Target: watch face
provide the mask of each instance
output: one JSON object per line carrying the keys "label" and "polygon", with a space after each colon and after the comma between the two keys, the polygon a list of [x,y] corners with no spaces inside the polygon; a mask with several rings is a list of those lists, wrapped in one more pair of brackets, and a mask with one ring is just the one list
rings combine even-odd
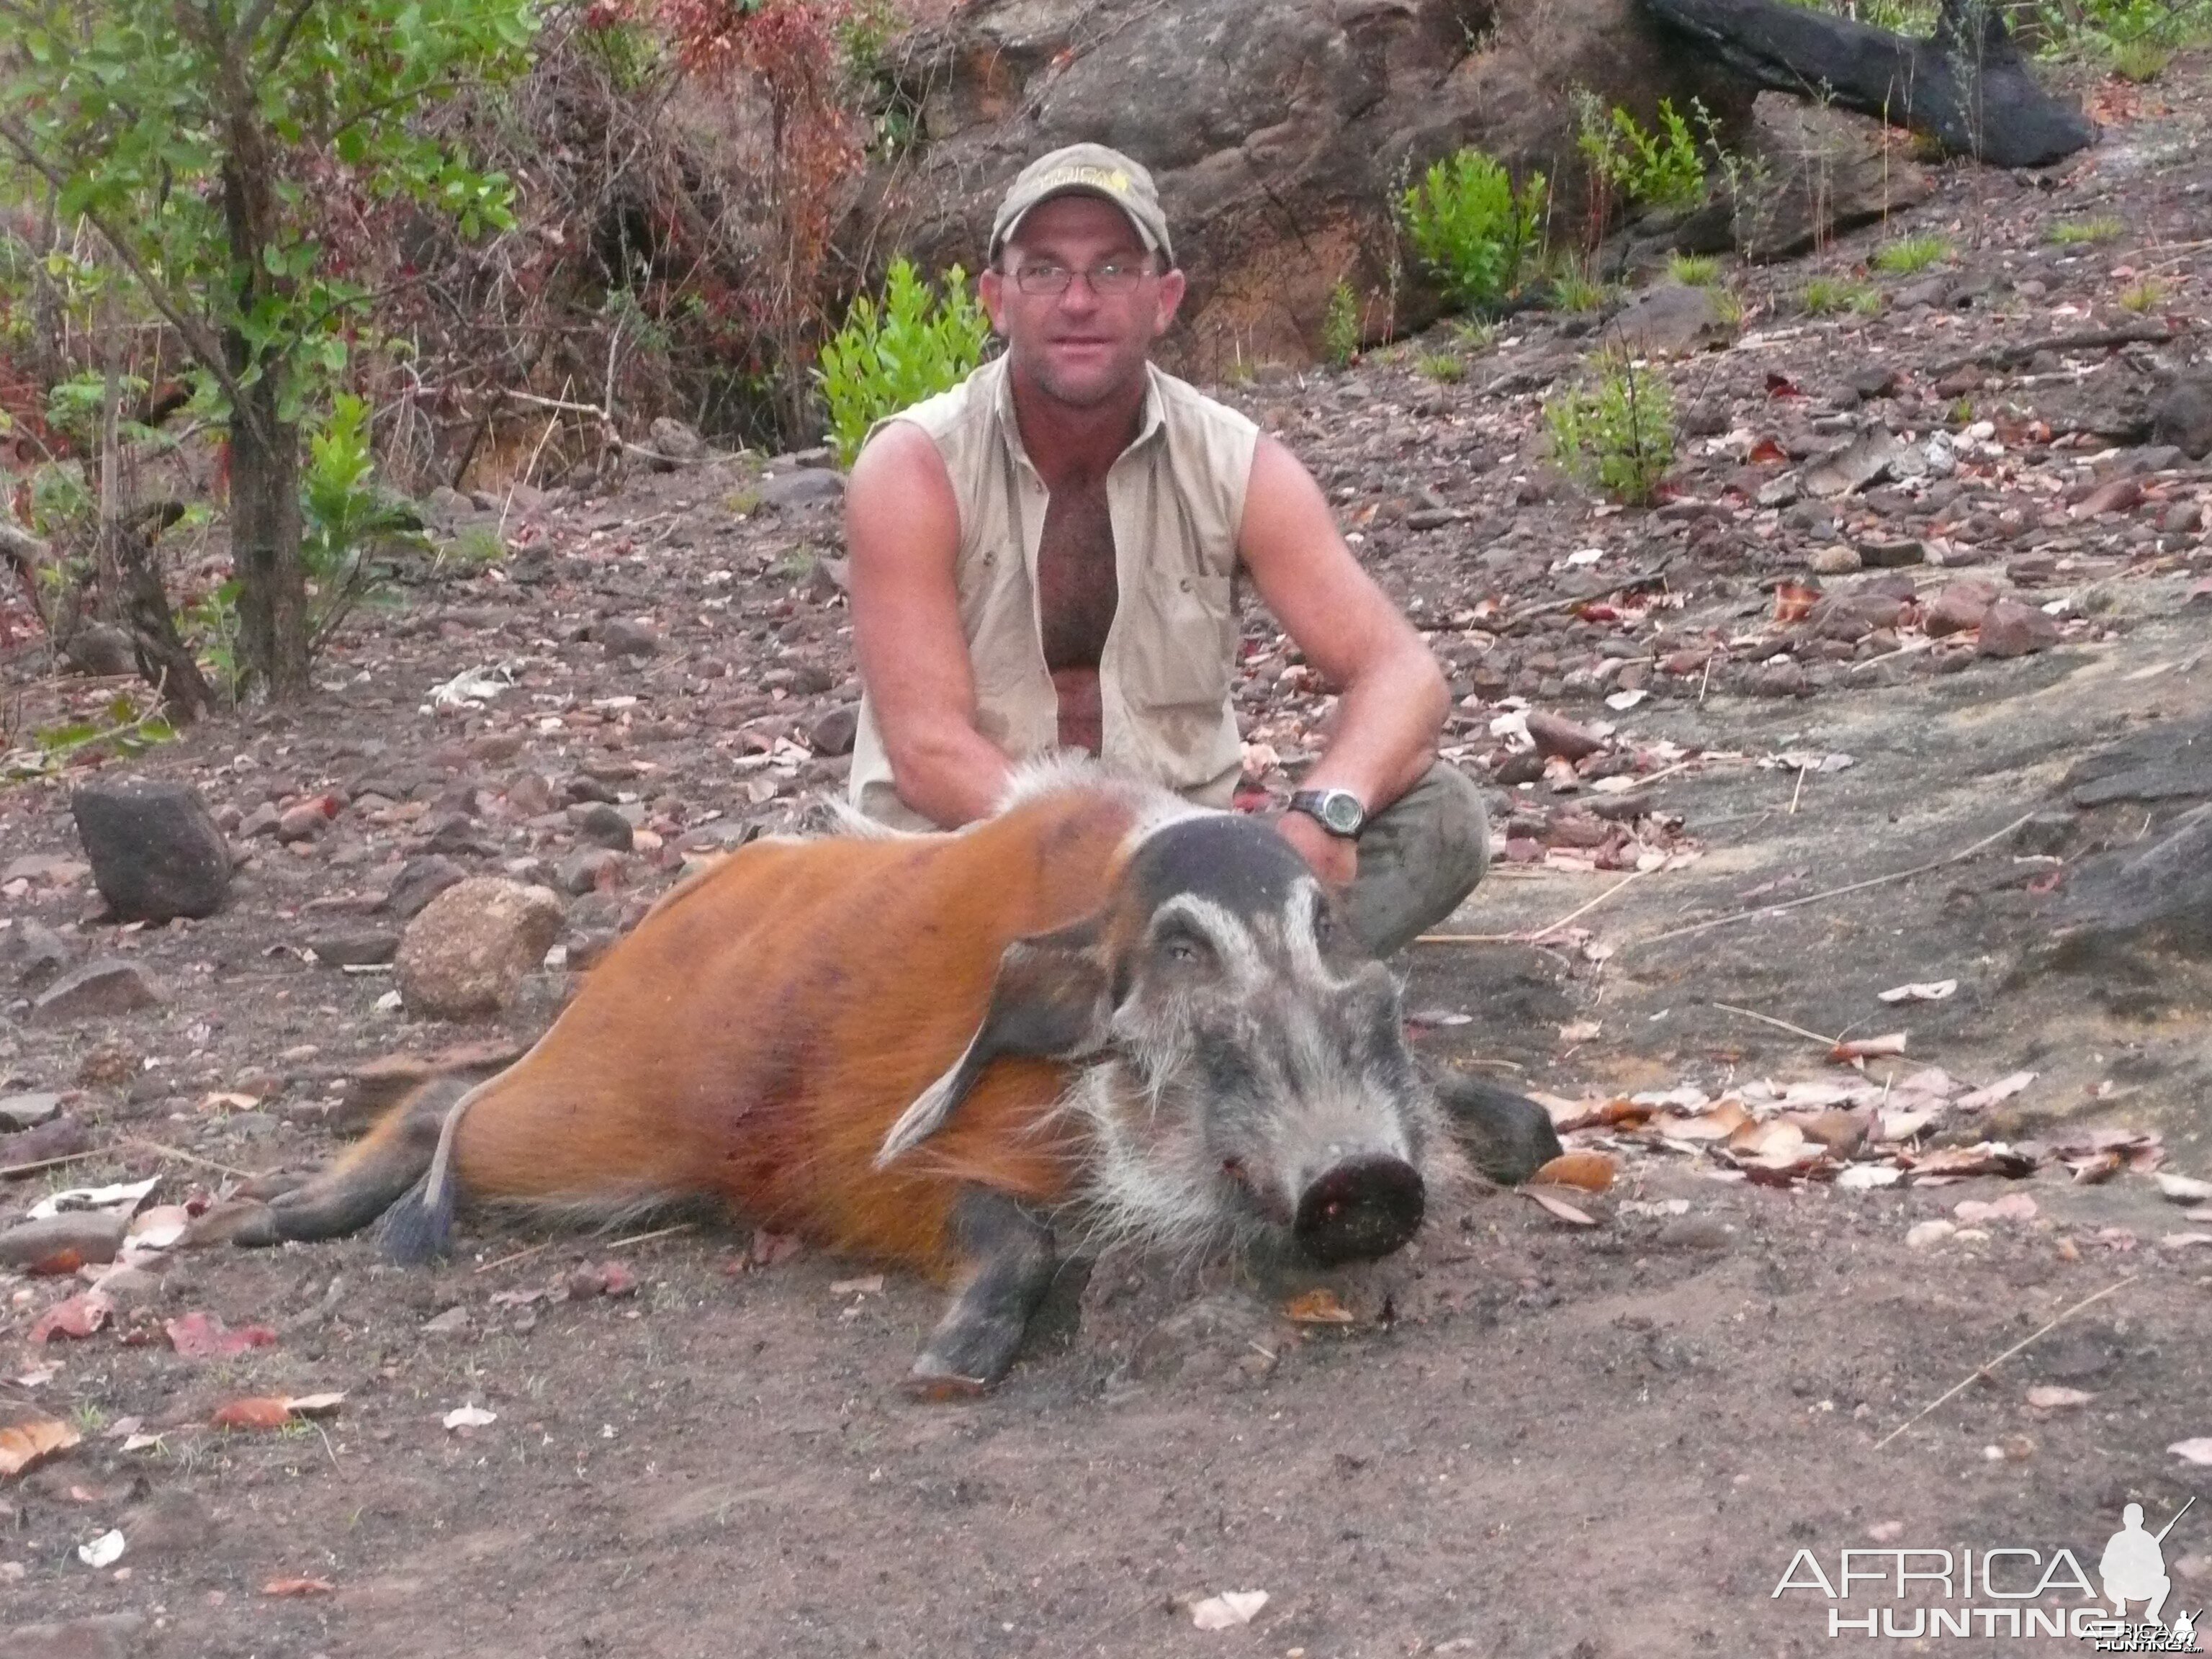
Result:
{"label": "watch face", "polygon": [[1357,834],[1364,820],[1364,811],[1356,797],[1346,791],[1328,791],[1321,799],[1319,816],[1325,827],[1341,836]]}

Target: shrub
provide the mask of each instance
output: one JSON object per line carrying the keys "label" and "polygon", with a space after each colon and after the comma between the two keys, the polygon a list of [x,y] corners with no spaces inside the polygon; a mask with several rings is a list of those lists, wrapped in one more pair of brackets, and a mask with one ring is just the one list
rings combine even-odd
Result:
{"label": "shrub", "polygon": [[2087,219],[2060,222],[2051,225],[2046,234],[2052,244],[2062,246],[2073,246],[2092,245],[2117,239],[2124,234],[2124,226],[2118,217],[2102,216]]}
{"label": "shrub", "polygon": [[[1622,195],[1658,210],[1688,210],[1701,204],[1708,194],[1705,167],[1689,119],[1676,112],[1668,99],[1659,101],[1657,130],[1648,130],[1626,111],[1616,106],[1608,111],[1586,91],[1577,97],[1578,125],[1577,145],[1597,177]],[[1691,109],[1701,118],[1705,115],[1701,105],[1693,100]]]}
{"label": "shrub", "polygon": [[310,586],[310,650],[319,650],[356,605],[373,595],[377,586],[370,556],[388,545],[422,545],[418,520],[411,505],[376,482],[371,446],[369,404],[361,397],[337,394],[329,422],[310,439],[308,462],[301,475],[302,557]]}
{"label": "shrub", "polygon": [[956,385],[981,362],[989,335],[988,319],[968,287],[965,272],[956,265],[947,275],[942,297],[903,258],[891,262],[881,306],[865,295],[854,299],[842,330],[823,348],[817,373],[830,410],[830,436],[840,465],[849,465],[874,422]]}
{"label": "shrub", "polygon": [[2131,313],[2140,314],[2154,310],[2166,297],[2162,286],[2154,279],[2143,279],[2125,288],[2118,296],[2118,304]]}
{"label": "shrub", "polygon": [[1463,380],[1466,371],[1465,365],[1458,356],[1448,352],[1424,354],[1416,362],[1416,368],[1425,378],[1441,383],[1455,383]]}
{"label": "shrub", "polygon": [[1700,287],[1716,286],[1721,282],[1721,261],[1716,257],[1673,253],[1668,256],[1667,272],[1671,280],[1686,286]]}
{"label": "shrub", "polygon": [[1808,280],[1799,293],[1799,304],[1808,316],[1831,315],[1846,310],[1869,316],[1879,312],[1882,296],[1872,285],[1835,277],[1818,276]]}
{"label": "shrub", "polygon": [[1545,412],[1553,458],[1570,476],[1626,505],[1648,505],[1656,501],[1662,481],[1675,459],[1676,441],[1672,392],[1659,374],[1615,353],[1600,359],[1598,383],[1593,387],[1569,386],[1546,402]]}
{"label": "shrub", "polygon": [[1515,290],[1539,244],[1547,198],[1547,183],[1541,173],[1531,173],[1516,191],[1504,166],[1477,150],[1465,149],[1429,167],[1420,183],[1407,190],[1401,202],[1401,217],[1415,251],[1455,304],[1470,307],[1492,306]]}
{"label": "shrub", "polygon": [[1586,313],[1597,311],[1604,306],[1607,296],[1607,289],[1581,269],[1570,266],[1559,272],[1553,278],[1551,285],[1553,304],[1559,310],[1571,313]]}
{"label": "shrub", "polygon": [[1907,276],[1923,271],[1948,258],[1952,251],[1950,244],[1942,237],[1924,234],[1903,238],[1879,250],[1872,262],[1876,270],[1891,276]]}
{"label": "shrub", "polygon": [[1338,368],[1347,366],[1358,354],[1362,339],[1361,308],[1357,293],[1348,280],[1340,280],[1331,290],[1322,326],[1322,343],[1325,358]]}

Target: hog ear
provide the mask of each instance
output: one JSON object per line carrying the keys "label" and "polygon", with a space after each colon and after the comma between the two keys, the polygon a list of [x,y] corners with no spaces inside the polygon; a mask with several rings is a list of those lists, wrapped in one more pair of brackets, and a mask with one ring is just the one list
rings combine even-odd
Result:
{"label": "hog ear", "polygon": [[874,1160],[879,1170],[939,1130],[994,1060],[1006,1055],[1069,1060],[1101,1044],[1109,1014],[1100,918],[1091,918],[1048,933],[1015,939],[1003,951],[984,1019],[958,1060],[906,1109],[887,1134]]}

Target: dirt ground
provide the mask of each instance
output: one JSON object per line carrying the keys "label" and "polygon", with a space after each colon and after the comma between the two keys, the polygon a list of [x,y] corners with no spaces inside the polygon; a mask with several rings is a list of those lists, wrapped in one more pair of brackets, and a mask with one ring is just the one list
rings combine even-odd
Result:
{"label": "dirt ground", "polygon": [[[2212,1249],[2143,1172],[2085,1183],[2051,1158],[2024,1175],[1847,1191],[1823,1179],[1759,1185],[1714,1158],[1586,1133],[1622,1160],[1582,1226],[1510,1192],[1461,1196],[1397,1260],[1334,1280],[1351,1324],[1292,1322],[1282,1285],[1241,1267],[1108,1259],[997,1393],[974,1404],[909,1404],[894,1386],[939,1311],[930,1287],[805,1250],[772,1261],[744,1226],[714,1218],[643,1238],[557,1236],[471,1217],[449,1263],[400,1272],[363,1242],[184,1255],[91,1338],[32,1344],[29,1328],[77,1281],[0,1274],[0,1401],[71,1420],[83,1443],[0,1490],[0,1656],[769,1655],[1787,1656],[1829,1650],[1830,1618],[2013,1602],[1803,1589],[1846,1551],[2023,1549],[2029,1585],[2067,1549],[2090,1573],[2130,1502],[2156,1528],[2197,1497],[2163,1547],[2175,1613],[2212,1604],[2212,1470],[2167,1449],[2212,1434]],[[1908,1030],[1911,1055],[1868,1062],[1877,1080],[1932,1063],[1975,1084],[2036,1073],[1967,1135],[2021,1144],[2111,1126],[2160,1136],[2167,1171],[2211,1177],[2212,1007],[2203,962],[2151,951],[2064,970],[2045,954],[2077,869],[2170,823],[2175,801],[2068,805],[2073,769],[2106,747],[2212,718],[2212,621],[2202,514],[2212,469],[2161,453],[2131,506],[2100,517],[2067,509],[2129,457],[2062,410],[2152,383],[2191,352],[2160,345],[1996,373],[1966,393],[1934,391],[1960,353],[2110,319],[2122,269],[2159,272],[2165,320],[2201,328],[2212,205],[2194,93],[2202,66],[2128,106],[2102,147],[2045,181],[1953,167],[1897,234],[1871,228],[1796,265],[1734,274],[1754,337],[1674,369],[1678,397],[1726,416],[1655,515],[1593,508],[1537,465],[1540,394],[1589,342],[1570,319],[1468,349],[1463,379],[1425,378],[1410,353],[1225,389],[1308,457],[1455,675],[1455,757],[1492,782],[1502,856],[1468,907],[1403,963],[1424,1052],[1566,1100],[1832,1076],[1826,1039]],[[634,919],[691,855],[793,817],[843,775],[827,716],[854,697],[833,507],[764,501],[793,471],[734,459],[635,479],[616,496],[495,501],[514,551],[499,567],[423,572],[337,646],[308,707],[222,720],[126,764],[196,781],[246,850],[228,909],[207,921],[127,933],[95,920],[58,772],[0,794],[9,918],[147,970],[160,1006],[54,1028],[9,982],[0,1091],[59,1091],[97,1154],[0,1186],[0,1219],[59,1188],[161,1175],[158,1202],[210,1197],[240,1172],[314,1165],[338,1143],[329,1120],[364,1062],[492,1032],[422,1025],[382,1005],[392,977],[323,966],[313,945],[399,929],[383,902],[408,860],[433,855],[568,886],[571,959]],[[1777,595],[1823,546],[1915,537],[1943,557],[1906,571],[1926,604],[1960,564],[2057,611],[2056,641],[2009,659],[1894,634],[1775,656]],[[1948,498],[1873,489],[1809,515],[1755,502],[1786,463],[1729,448],[1728,431],[1848,434],[1872,406],[1839,387],[1871,361],[1906,377],[1886,418],[1926,433],[1967,397],[2009,441]],[[1559,838],[1584,783],[1504,785],[1510,697],[1613,729],[1606,751],[1648,797],[1631,844]],[[1796,316],[1789,296],[1910,229],[1949,237],[1960,288],[1870,318]],[[1257,784],[1279,793],[1324,702],[1255,611],[1243,688]],[[612,795],[653,842],[571,883],[579,845],[558,805]],[[21,730],[108,696],[18,652],[7,672]],[[1937,1655],[2088,1651],[1996,1620],[1881,1641]],[[228,1401],[344,1390],[336,1415],[262,1432],[204,1426]],[[233,1358],[181,1358],[163,1325],[196,1310],[277,1336]],[[256,808],[325,795],[337,817],[297,843],[241,835]],[[556,1012],[572,976],[549,968],[496,1030],[526,1041]],[[434,709],[433,686],[504,662],[515,684],[471,708]],[[2023,1192],[2035,1204],[1920,1243],[1911,1229]],[[1194,1604],[1247,1590],[1267,1598],[1247,1625],[1199,1629]],[[635,1280],[626,1294],[569,1295],[572,1269],[616,1261]],[[2051,240],[2052,224],[2118,212],[2125,229],[2087,248]],[[1886,1006],[1881,989],[1944,978],[1947,1000]],[[95,1569],[77,1551],[115,1528],[125,1553]]]}

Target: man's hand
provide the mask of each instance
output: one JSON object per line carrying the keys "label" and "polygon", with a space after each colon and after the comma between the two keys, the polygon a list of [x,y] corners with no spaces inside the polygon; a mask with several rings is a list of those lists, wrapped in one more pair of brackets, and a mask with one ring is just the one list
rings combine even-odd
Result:
{"label": "man's hand", "polygon": [[1358,872],[1357,841],[1332,835],[1305,813],[1294,811],[1285,813],[1276,821],[1278,830],[1308,864],[1324,887],[1339,895],[1349,888]]}

